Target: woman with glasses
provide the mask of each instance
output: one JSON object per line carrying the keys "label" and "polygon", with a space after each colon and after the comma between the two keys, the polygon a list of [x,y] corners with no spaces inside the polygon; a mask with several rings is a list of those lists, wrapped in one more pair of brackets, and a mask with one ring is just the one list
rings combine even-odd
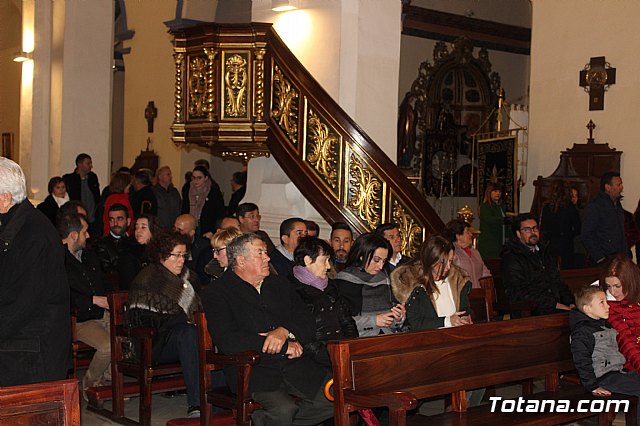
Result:
{"label": "woman with glasses", "polygon": [[219,186],[204,166],[196,166],[193,170],[191,176],[191,180],[187,194],[183,199],[182,214],[189,213],[197,219],[198,223],[197,235],[203,235],[208,234],[209,238],[214,234],[216,221],[225,215],[225,206],[223,196]]}
{"label": "woman with glasses", "polygon": [[349,253],[345,267],[336,277],[332,284],[336,286],[339,293],[346,301],[357,326],[359,337],[393,333],[400,330],[405,319],[405,309],[404,304],[398,303],[391,291],[389,276],[383,267],[393,251],[390,244],[385,238],[378,234],[366,233],[356,239]]}
{"label": "woman with glasses", "polygon": [[199,389],[196,327],[194,323],[194,312],[202,309],[199,293],[200,285],[196,274],[185,267],[185,261],[189,255],[189,237],[170,231],[161,231],[155,234],[149,243],[148,251],[151,262],[136,276],[129,291],[127,321],[132,326],[145,326],[157,328],[159,332],[153,338],[152,354],[154,362],[161,363],[179,362],[182,366],[184,378],[187,389],[188,417],[199,417]]}
{"label": "woman with glasses", "polygon": [[213,259],[205,266],[205,273],[212,278],[211,279],[210,283],[217,279],[228,267],[229,262],[228,260],[226,248],[231,241],[243,233],[240,230],[234,227],[229,227],[218,230],[211,239],[211,245],[214,259]]}
{"label": "woman with glasses", "polygon": [[391,284],[395,297],[401,302],[405,303],[407,318],[407,327],[411,330],[419,330],[466,325],[471,323],[469,296],[472,286],[469,276],[464,270],[452,264],[454,256],[454,248],[452,243],[443,237],[439,236],[432,236],[421,245],[418,257],[409,263],[395,269],[391,275]]}

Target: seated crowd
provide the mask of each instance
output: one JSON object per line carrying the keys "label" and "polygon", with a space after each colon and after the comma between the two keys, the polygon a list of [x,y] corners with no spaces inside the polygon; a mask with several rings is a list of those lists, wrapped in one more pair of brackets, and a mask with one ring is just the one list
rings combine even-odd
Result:
{"label": "seated crowd", "polygon": [[[48,198],[38,207],[55,225],[65,250],[52,249],[47,271],[66,269],[67,297],[77,320],[77,339],[97,349],[83,381],[82,390],[110,383],[109,310],[106,294],[113,289],[129,290],[127,320],[130,325],[152,326],[159,330],[153,341],[153,361],[181,363],[186,385],[189,417],[199,416],[197,338],[193,312],[204,309],[212,338],[221,353],[261,352],[261,362],[253,368],[249,389],[252,398],[264,408],[252,415],[253,424],[318,424],[333,416],[332,404],[324,397],[323,386],[331,376],[331,364],[326,347],[327,341],[400,332],[472,325],[473,319],[469,297],[472,288],[478,288],[480,278],[492,275],[474,246],[470,224],[458,219],[448,223],[442,235],[429,236],[412,259],[406,256],[407,247],[397,224],[384,222],[373,232],[355,237],[348,223],[335,222],[326,241],[318,237],[319,229],[316,223],[295,217],[282,221],[277,247],[262,229],[259,206],[242,200],[246,175],[234,175],[233,211],[226,210],[221,190],[210,174],[206,162],[198,164],[180,192],[173,186],[170,168],[161,166],[153,177],[146,171],[118,170],[102,194],[88,154],[80,154],[73,173],[50,179]],[[511,302],[534,302],[533,315],[561,312],[574,308],[573,296],[559,277],[558,267],[540,239],[536,216],[524,213],[513,220],[513,235],[505,244],[502,265],[502,283]],[[35,215],[24,206],[24,177],[16,164],[5,159],[0,168],[0,208],[0,239],[11,242],[21,215]],[[624,259],[611,269],[603,285],[614,300],[628,300],[636,305],[640,296],[640,273]],[[63,377],[53,374],[34,377],[29,373],[1,385]],[[236,371],[230,367],[224,370],[227,385],[234,391]],[[70,335],[60,332],[56,341],[70,341]],[[0,261],[5,265],[12,261],[5,251]],[[636,369],[636,359],[631,357],[627,366]],[[482,398],[483,392],[476,393],[475,404]],[[10,180],[2,178],[11,174],[19,177]],[[54,325],[34,324],[45,329]],[[38,218],[40,228],[47,224]]]}

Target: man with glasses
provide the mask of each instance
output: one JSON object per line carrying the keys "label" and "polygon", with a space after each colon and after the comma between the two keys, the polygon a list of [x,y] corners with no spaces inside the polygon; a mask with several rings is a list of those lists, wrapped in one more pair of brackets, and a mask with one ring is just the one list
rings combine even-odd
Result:
{"label": "man with glasses", "polygon": [[[567,311],[574,307],[574,299],[571,293],[560,277],[556,259],[550,255],[546,245],[539,241],[540,233],[536,216],[530,213],[523,213],[513,219],[512,226],[514,236],[506,242],[502,254],[502,281],[507,297],[511,303],[530,302],[532,310],[532,315],[543,315]],[[512,317],[518,317],[520,312],[513,312]]]}

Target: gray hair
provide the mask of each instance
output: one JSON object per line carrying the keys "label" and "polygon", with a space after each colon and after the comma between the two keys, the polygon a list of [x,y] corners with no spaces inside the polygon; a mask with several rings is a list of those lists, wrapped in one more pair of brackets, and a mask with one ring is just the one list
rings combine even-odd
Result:
{"label": "gray hair", "polygon": [[234,270],[237,265],[237,256],[247,256],[249,253],[249,246],[255,241],[264,241],[260,236],[254,233],[247,233],[239,236],[235,238],[227,244],[227,248],[226,248],[228,260],[228,269]]}
{"label": "gray hair", "polygon": [[4,157],[0,157],[0,194],[5,193],[10,193],[12,196],[12,205],[21,203],[27,198],[26,187],[26,181],[25,176],[20,166],[10,159]]}

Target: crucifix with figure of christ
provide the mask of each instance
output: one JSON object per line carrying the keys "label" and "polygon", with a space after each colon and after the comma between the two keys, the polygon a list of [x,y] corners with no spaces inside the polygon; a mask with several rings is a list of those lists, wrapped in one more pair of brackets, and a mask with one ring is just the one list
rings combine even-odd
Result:
{"label": "crucifix with figure of christ", "polygon": [[145,110],[145,119],[147,120],[148,128],[148,133],[153,133],[154,131],[153,127],[154,123],[154,120],[157,116],[157,108],[155,108],[154,101],[149,101],[147,106]]}

